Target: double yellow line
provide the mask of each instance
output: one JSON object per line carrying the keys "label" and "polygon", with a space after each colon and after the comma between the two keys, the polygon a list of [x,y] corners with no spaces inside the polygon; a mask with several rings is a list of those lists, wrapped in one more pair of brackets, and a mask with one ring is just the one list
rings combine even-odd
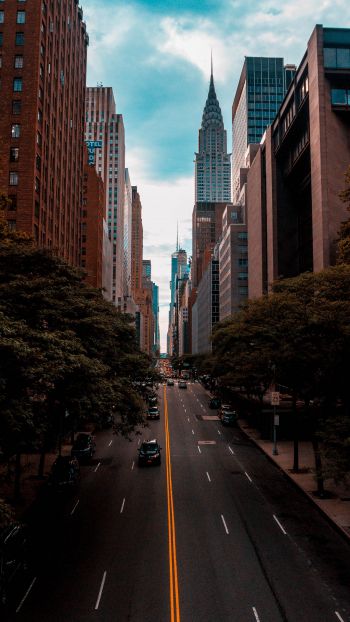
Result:
{"label": "double yellow line", "polygon": [[165,428],[166,450],[166,468],[167,490],[168,522],[168,537],[169,559],[170,602],[170,622],[180,622],[179,590],[178,585],[177,559],[176,548],[176,536],[174,510],[172,483],[171,456],[169,428],[168,409],[166,391],[166,386],[164,386],[164,410]]}

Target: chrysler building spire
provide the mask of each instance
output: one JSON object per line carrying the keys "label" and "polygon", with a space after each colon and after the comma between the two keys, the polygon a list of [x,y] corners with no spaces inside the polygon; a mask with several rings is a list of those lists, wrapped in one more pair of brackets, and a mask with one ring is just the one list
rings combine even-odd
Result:
{"label": "chrysler building spire", "polygon": [[208,95],[203,112],[201,127],[199,131],[199,144],[195,162],[195,198],[196,202],[200,201],[229,202],[231,199],[231,173],[230,154],[227,153],[227,135],[224,126],[223,117],[215,89],[213,71],[213,60],[211,55],[211,71]]}

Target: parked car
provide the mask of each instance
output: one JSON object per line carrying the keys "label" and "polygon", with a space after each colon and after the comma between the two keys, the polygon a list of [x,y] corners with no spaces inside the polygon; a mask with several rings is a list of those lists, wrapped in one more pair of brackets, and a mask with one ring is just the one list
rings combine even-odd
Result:
{"label": "parked car", "polygon": [[231,426],[236,425],[237,421],[237,415],[236,411],[224,411],[224,412],[221,417],[221,423],[224,425]]}
{"label": "parked car", "polygon": [[158,419],[160,418],[160,414],[159,410],[157,406],[150,406],[147,413],[147,419]]}
{"label": "parked car", "polygon": [[220,398],[214,397],[210,399],[208,404],[210,409],[219,409],[221,405],[221,402]]}
{"label": "parked car", "polygon": [[48,487],[52,489],[61,491],[74,488],[78,485],[80,477],[80,469],[78,460],[74,457],[68,456],[58,456],[52,466],[47,483]]}
{"label": "parked car", "polygon": [[236,410],[229,404],[222,404],[218,414],[220,418],[223,425],[234,425],[237,421],[238,416]]}
{"label": "parked car", "polygon": [[151,396],[148,398],[148,402],[149,406],[153,406],[157,405],[157,397],[155,396]]}
{"label": "parked car", "polygon": [[187,382],[183,380],[180,380],[178,384],[178,387],[182,389],[187,389]]}
{"label": "parked car", "polygon": [[140,445],[139,451],[139,455],[138,462],[139,466],[148,465],[154,465],[152,464],[161,465],[161,448],[156,439],[145,441]]}
{"label": "parked car", "polygon": [[23,523],[14,522],[0,531],[0,600],[2,604],[6,604],[11,583],[27,569],[29,561],[29,546],[28,529]]}
{"label": "parked car", "polygon": [[170,378],[168,378],[167,381],[167,386],[174,386],[174,380]]}
{"label": "parked car", "polygon": [[85,433],[79,433],[76,438],[74,442],[73,446],[71,450],[71,456],[76,458],[80,461],[89,460],[91,459],[95,451],[95,443],[94,438],[91,434]]}

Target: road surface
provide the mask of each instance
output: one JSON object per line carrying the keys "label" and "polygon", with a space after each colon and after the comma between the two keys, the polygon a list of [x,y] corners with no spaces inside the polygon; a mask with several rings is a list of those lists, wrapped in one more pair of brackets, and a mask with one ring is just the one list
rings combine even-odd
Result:
{"label": "road surface", "polygon": [[[20,622],[300,622],[350,622],[350,548],[312,505],[264,455],[236,428],[223,428],[214,411],[208,409],[208,395],[201,385],[189,383],[187,390],[163,386],[159,389],[161,417],[130,442],[114,436],[110,430],[98,433],[96,453],[92,464],[82,467],[82,479],[78,493],[70,498],[40,505],[41,518],[36,531],[36,565],[12,598],[8,619]],[[137,449],[141,438],[158,438],[162,447],[161,467],[138,468]]]}

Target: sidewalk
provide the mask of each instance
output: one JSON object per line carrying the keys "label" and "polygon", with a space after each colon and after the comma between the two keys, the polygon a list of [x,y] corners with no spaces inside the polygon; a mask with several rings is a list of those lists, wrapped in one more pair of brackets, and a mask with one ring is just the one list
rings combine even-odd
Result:
{"label": "sidewalk", "polygon": [[292,473],[293,457],[293,441],[277,441],[278,453],[275,457],[272,453],[273,445],[271,440],[262,440],[258,431],[250,427],[245,420],[241,419],[238,424],[241,429],[269,458],[273,462],[298,486],[319,509],[326,517],[329,521],[333,523],[337,530],[350,541],[350,491],[339,485],[337,485],[331,480],[325,481],[325,489],[331,493],[332,497],[328,499],[320,499],[314,496],[313,492],[316,490],[316,484],[314,472],[314,455],[311,442],[303,441],[299,441],[299,465],[302,472],[298,473]]}

